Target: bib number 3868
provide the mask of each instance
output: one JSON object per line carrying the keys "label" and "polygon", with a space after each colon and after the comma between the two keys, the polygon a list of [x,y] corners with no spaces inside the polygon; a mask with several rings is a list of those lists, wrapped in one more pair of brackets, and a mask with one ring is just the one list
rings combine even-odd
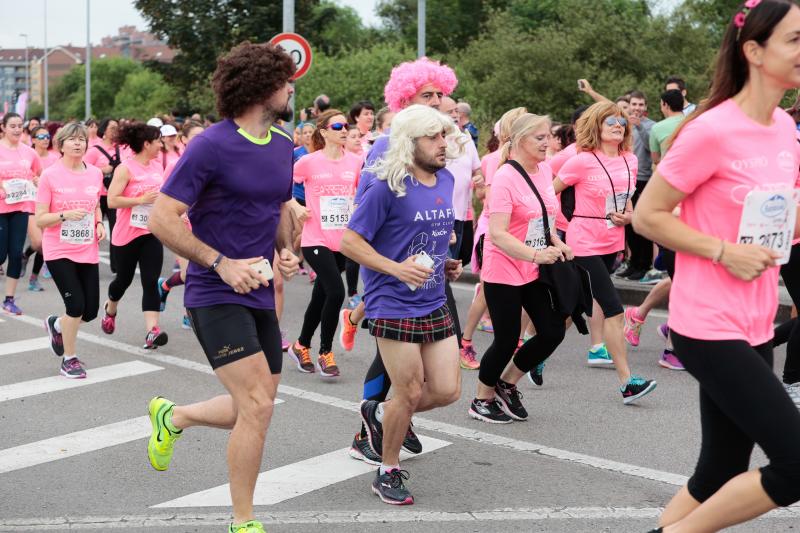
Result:
{"label": "bib number 3868", "polygon": [[782,254],[781,258],[777,260],[777,264],[786,264],[789,260],[796,219],[797,203],[794,196],[794,191],[788,189],[780,191],[751,191],[745,198],[737,239],[737,243],[761,245]]}

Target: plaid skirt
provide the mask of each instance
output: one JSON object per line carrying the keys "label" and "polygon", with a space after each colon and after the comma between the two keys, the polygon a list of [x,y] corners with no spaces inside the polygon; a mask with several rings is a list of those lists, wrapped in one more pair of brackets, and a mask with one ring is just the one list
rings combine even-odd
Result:
{"label": "plaid skirt", "polygon": [[367,319],[370,334],[377,337],[403,342],[417,344],[425,344],[440,341],[455,335],[454,321],[446,304],[427,315],[415,318],[385,319]]}

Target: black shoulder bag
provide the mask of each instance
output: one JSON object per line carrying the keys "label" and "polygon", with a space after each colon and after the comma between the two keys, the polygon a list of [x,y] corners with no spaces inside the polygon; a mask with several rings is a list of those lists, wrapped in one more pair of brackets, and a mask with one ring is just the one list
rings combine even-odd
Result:
{"label": "black shoulder bag", "polygon": [[100,144],[94,146],[108,159],[109,165],[113,167],[110,173],[104,174],[103,179],[103,183],[107,190],[111,183],[113,176],[114,171],[121,162],[119,146],[115,146],[115,155],[111,156]]}
{"label": "black shoulder bag", "polygon": [[[539,264],[539,280],[543,283],[547,284],[554,299],[554,308],[565,316],[571,316],[576,327],[581,334],[588,334],[588,329],[582,315],[592,316],[592,298],[591,287],[588,272],[573,261],[568,260],[564,261],[558,261],[552,264]],[[525,180],[535,195],[541,205],[544,230],[547,245],[552,247],[552,236],[546,206],[539,192],[522,166],[516,161],[510,159],[507,163],[514,167]]]}

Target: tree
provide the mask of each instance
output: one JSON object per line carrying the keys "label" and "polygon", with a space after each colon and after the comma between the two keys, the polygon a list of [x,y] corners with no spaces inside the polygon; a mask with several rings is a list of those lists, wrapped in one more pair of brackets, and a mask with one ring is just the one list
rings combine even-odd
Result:
{"label": "tree", "polygon": [[715,44],[718,46],[721,41],[727,26],[741,4],[741,0],[686,0],[681,8],[691,16],[693,20],[702,25],[712,34]]}
{"label": "tree", "polygon": [[145,120],[160,113],[164,113],[171,109],[176,99],[175,89],[166,84],[162,76],[157,73],[143,69],[127,76],[115,99],[114,116]]}

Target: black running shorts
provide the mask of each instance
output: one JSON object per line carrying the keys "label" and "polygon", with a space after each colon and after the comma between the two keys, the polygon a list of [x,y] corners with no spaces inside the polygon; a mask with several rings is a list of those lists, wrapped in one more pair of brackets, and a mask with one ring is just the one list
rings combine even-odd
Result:
{"label": "black running shorts", "polygon": [[275,311],[270,309],[257,309],[235,304],[222,304],[204,307],[188,308],[193,329],[203,349],[212,368],[216,369],[225,365],[260,352],[264,353],[272,374],[280,374],[282,366],[282,350],[280,329]]}

